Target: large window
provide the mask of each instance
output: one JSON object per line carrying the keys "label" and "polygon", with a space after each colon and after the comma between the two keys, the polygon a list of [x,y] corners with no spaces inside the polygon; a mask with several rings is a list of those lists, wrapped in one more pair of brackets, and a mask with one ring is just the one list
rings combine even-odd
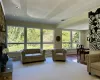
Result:
{"label": "large window", "polygon": [[40,35],[41,37],[40,33],[40,29],[31,28],[27,28],[27,48],[29,49],[33,48],[37,49],[38,48],[39,50],[40,46]]}
{"label": "large window", "polygon": [[76,48],[77,46],[78,43],[79,45],[79,31],[72,31],[72,48]]}
{"label": "large window", "polygon": [[62,48],[72,49],[77,47],[77,44],[79,44],[79,31],[69,31],[63,30],[62,33]]}
{"label": "large window", "polygon": [[30,27],[32,28],[26,27],[21,27],[17,26],[19,27],[13,26],[7,26],[7,36],[8,34],[7,42],[8,44],[7,45],[10,52],[23,50],[24,49],[42,49],[40,48],[47,49],[53,49],[54,47],[54,30],[44,29],[40,29],[34,28]]}
{"label": "large window", "polygon": [[53,49],[54,47],[54,42],[53,44],[54,40],[54,31],[53,30],[43,29],[43,49]]}
{"label": "large window", "polygon": [[62,48],[66,48],[70,49],[71,47],[71,39],[70,35],[71,35],[70,31],[62,31]]}
{"label": "large window", "polygon": [[24,28],[22,27],[16,27],[12,26],[14,27],[10,26],[8,28],[8,47],[9,51],[18,51],[24,49]]}

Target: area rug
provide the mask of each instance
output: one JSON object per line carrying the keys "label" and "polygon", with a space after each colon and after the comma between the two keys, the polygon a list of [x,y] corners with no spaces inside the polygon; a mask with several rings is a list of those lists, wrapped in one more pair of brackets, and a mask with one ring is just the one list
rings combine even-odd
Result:
{"label": "area rug", "polygon": [[13,80],[99,80],[99,78],[95,76],[92,75],[92,76],[88,74],[86,65],[80,64],[81,63],[67,62],[68,61],[64,62],[52,62],[54,61],[50,62],[49,61],[34,63],[26,64],[24,65],[20,63],[22,62],[18,61],[13,63],[13,69],[14,67],[13,72]]}

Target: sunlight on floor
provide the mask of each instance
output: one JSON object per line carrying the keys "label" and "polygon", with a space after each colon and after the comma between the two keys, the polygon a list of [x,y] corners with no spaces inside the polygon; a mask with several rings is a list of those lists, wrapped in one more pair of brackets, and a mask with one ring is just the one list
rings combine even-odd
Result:
{"label": "sunlight on floor", "polygon": [[77,59],[71,61],[76,62],[77,62]]}

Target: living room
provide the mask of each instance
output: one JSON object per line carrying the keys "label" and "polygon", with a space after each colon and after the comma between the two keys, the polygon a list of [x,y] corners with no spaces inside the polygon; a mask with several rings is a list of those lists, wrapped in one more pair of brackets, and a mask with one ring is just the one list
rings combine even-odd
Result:
{"label": "living room", "polygon": [[[9,58],[7,62],[8,65],[9,59],[11,59],[12,66],[11,69],[7,68],[9,69],[5,76],[4,77],[3,73],[1,69],[0,75],[1,79],[0,80],[34,80],[32,79],[39,80],[57,80],[65,79],[72,80],[84,80],[82,79],[89,80],[99,80],[99,72],[96,73],[96,75],[95,75],[95,71],[91,72],[90,73],[90,68],[87,72],[87,53],[86,55],[82,54],[81,58],[77,51],[80,46],[84,46],[84,50],[88,48],[89,50],[89,54],[92,53],[99,53],[100,48],[99,50],[97,47],[95,48],[91,45],[89,45],[89,43],[93,44],[92,43],[90,39],[90,35],[89,31],[90,31],[89,27],[90,27],[89,23],[89,19],[91,19],[92,18],[87,15],[91,15],[90,13],[92,10],[95,14],[96,13],[100,6],[100,1],[98,0],[93,0],[89,1],[83,0],[74,1],[70,0],[58,0],[60,1],[54,0],[55,1],[51,0],[46,1],[46,0],[41,1],[31,0],[25,1],[27,0],[0,0],[0,27],[4,27],[0,30],[1,31],[0,36],[0,43],[2,46],[2,42],[6,47],[7,51],[6,53]],[[39,53],[40,51],[43,55],[41,57],[36,54],[37,57],[33,57],[31,53]],[[57,51],[62,51],[63,55],[61,54],[58,56],[55,55],[57,49],[61,49]],[[29,58],[25,56],[26,54],[31,55]],[[6,51],[1,51],[2,55]],[[9,72],[10,71],[10,78],[8,79]],[[85,5],[81,6],[82,2]],[[2,70],[4,71],[6,67]],[[99,45],[99,40],[98,43]],[[57,61],[55,60],[58,59]],[[41,60],[42,62],[39,61]]]}

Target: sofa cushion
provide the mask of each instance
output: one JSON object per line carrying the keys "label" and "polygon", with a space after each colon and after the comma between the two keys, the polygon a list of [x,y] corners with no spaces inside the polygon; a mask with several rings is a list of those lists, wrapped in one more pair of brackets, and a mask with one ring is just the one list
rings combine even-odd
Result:
{"label": "sofa cushion", "polygon": [[63,53],[55,53],[58,55],[63,55]]}
{"label": "sofa cushion", "polygon": [[100,62],[94,62],[96,63],[91,63],[91,68],[93,68],[97,70],[100,70]]}
{"label": "sofa cushion", "polygon": [[31,56],[41,56],[41,54],[40,53],[36,53],[34,54],[25,54],[25,56],[28,56],[26,57]]}

